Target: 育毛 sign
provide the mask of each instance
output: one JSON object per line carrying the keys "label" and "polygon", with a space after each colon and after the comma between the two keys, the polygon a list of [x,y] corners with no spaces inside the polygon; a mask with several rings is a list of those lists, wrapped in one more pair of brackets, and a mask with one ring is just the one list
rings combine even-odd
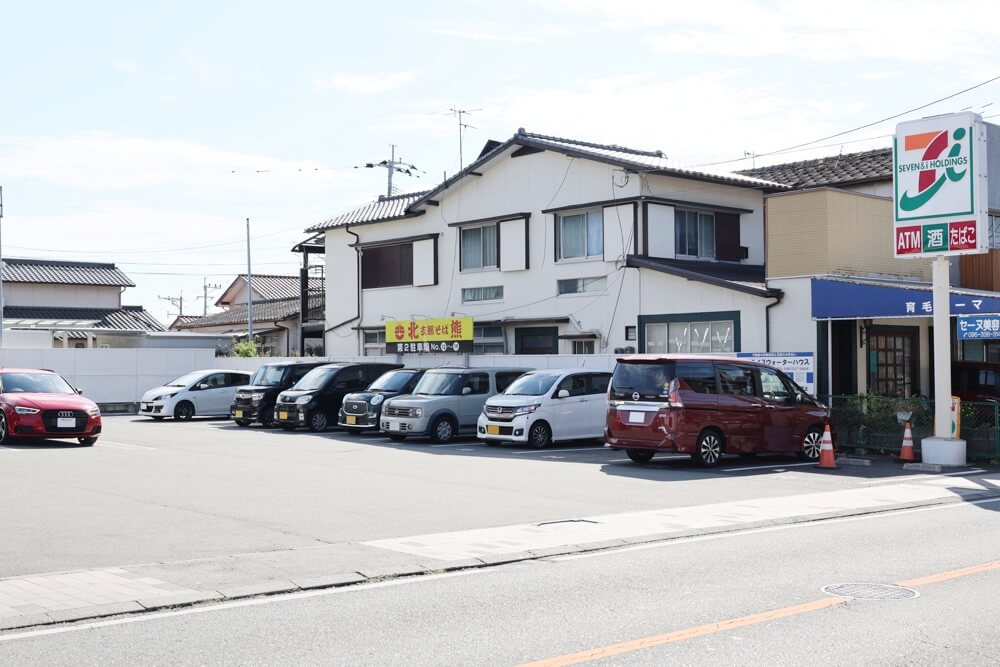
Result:
{"label": "\u80b2\u6bdb sign", "polygon": [[391,353],[443,353],[471,353],[473,349],[473,317],[468,317],[414,320],[390,320],[386,322],[385,329],[386,352]]}
{"label": "\u80b2\u6bdb sign", "polygon": [[985,156],[986,129],[981,117],[976,113],[965,112],[900,123],[895,130],[893,159],[894,211],[894,257],[919,257],[981,253],[988,252],[987,168]]}
{"label": "\u80b2\u6bdb sign", "polygon": [[809,394],[814,394],[814,355],[810,352],[742,352],[735,355],[740,358],[749,358],[776,368],[791,378]]}
{"label": "\u80b2\u6bdb sign", "polygon": [[971,316],[962,316],[958,317],[956,322],[957,338],[960,340],[977,340],[1000,339],[1000,314],[991,314],[993,315]]}

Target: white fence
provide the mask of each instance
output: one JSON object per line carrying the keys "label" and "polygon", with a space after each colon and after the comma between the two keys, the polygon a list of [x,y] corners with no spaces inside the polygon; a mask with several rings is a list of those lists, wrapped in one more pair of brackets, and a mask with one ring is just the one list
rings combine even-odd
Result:
{"label": "white fence", "polygon": [[[189,371],[212,368],[254,371],[262,364],[283,360],[275,357],[260,358],[216,357],[212,350],[190,349],[115,348],[111,349],[71,349],[45,348],[41,349],[7,349],[0,351],[0,366],[7,368],[43,368],[58,372],[74,386],[81,388],[86,396],[99,403],[135,403],[147,389],[160,386]],[[466,365],[472,367],[507,367],[528,369],[584,367],[607,371],[614,367],[616,357],[608,355],[477,355],[455,356],[418,355],[389,356],[376,357],[337,357],[329,361],[377,361],[403,364],[415,368],[426,368],[444,365]]]}

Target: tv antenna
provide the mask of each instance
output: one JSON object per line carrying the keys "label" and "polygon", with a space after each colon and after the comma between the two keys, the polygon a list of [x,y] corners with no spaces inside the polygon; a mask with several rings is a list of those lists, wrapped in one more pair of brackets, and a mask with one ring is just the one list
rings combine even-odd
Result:
{"label": "tv antenna", "polygon": [[[425,173],[414,165],[403,161],[401,158],[397,160],[395,154],[396,144],[390,144],[391,150],[391,156],[389,160],[382,160],[376,163],[364,163],[363,168],[385,168],[387,171],[387,187],[386,196],[390,197],[394,194],[393,189],[393,173],[399,173],[414,177],[419,179],[421,173]],[[361,167],[355,165],[354,169],[361,168]]]}
{"label": "tv antenna", "polygon": [[755,168],[755,158],[760,155],[749,150],[744,150],[744,158],[751,158],[752,162],[752,168]]}
{"label": "tv antenna", "polygon": [[458,121],[459,143],[459,172],[464,167],[463,151],[463,134],[465,129],[479,129],[475,127],[463,122],[463,116],[471,114],[475,112],[483,110],[482,108],[472,109],[459,109],[451,107],[448,115],[456,116]]}
{"label": "tv antenna", "polygon": [[209,296],[209,290],[215,291],[213,290],[221,289],[221,285],[217,284],[208,284],[207,277],[203,277],[203,295],[196,298],[204,301],[203,306],[203,316],[207,316],[207,304]]}

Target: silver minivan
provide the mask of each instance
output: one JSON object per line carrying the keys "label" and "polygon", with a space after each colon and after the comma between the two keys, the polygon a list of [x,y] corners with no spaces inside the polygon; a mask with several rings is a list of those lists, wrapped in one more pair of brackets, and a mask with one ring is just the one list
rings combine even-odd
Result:
{"label": "silver minivan", "polygon": [[381,430],[393,440],[402,441],[409,437],[429,437],[439,443],[451,442],[457,435],[476,432],[477,422],[487,398],[501,392],[528,369],[504,368],[467,368],[445,367],[428,370],[415,387],[412,394],[388,399],[384,403],[381,416]]}

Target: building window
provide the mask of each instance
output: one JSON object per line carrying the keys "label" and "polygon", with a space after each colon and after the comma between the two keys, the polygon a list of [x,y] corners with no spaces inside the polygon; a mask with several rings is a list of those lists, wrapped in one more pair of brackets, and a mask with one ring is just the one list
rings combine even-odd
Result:
{"label": "building window", "polygon": [[367,331],[363,332],[364,338],[364,356],[380,356],[386,354],[385,349],[385,334],[384,330],[379,330],[375,331]]}
{"label": "building window", "polygon": [[645,346],[647,353],[734,353],[734,323],[731,319],[724,321],[676,322],[657,324],[647,324]]}
{"label": "building window", "polygon": [[461,271],[497,268],[497,224],[461,228],[460,232],[461,238]]}
{"label": "building window", "polygon": [[502,326],[474,326],[473,354],[505,354],[506,351],[503,330]]}
{"label": "building window", "polygon": [[578,355],[591,354],[595,354],[595,340],[572,340],[572,353]]}
{"label": "building window", "polygon": [[915,394],[919,389],[918,374],[918,330],[914,327],[884,327],[874,326],[869,328],[868,339],[868,393],[882,396],[909,397]]}
{"label": "building window", "polygon": [[572,294],[605,292],[607,288],[607,280],[606,276],[558,280],[558,295]]}
{"label": "building window", "polygon": [[362,249],[362,289],[368,289],[384,287],[409,286],[413,284],[413,247],[411,243],[366,248]]}
{"label": "building window", "polygon": [[490,301],[501,301],[503,298],[503,286],[493,286],[487,287],[462,288],[462,299],[463,303],[468,303]]}
{"label": "building window", "polygon": [[675,210],[675,255],[708,259],[714,259],[716,255],[715,230],[715,218],[713,214],[695,211]]}
{"label": "building window", "polygon": [[557,217],[557,229],[559,241],[559,259],[570,259],[596,257],[603,257],[603,215],[601,210],[597,210],[569,215],[562,215]]}
{"label": "building window", "polygon": [[989,228],[989,247],[995,249],[1000,247],[1000,215],[989,214],[988,218]]}

